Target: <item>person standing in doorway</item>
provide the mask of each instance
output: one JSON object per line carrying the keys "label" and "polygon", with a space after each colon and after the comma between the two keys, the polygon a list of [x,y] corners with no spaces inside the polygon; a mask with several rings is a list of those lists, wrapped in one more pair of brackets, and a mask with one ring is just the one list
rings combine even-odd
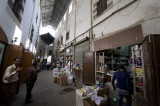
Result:
{"label": "person standing in doorway", "polygon": [[33,86],[34,86],[35,82],[37,79],[37,69],[36,71],[37,65],[37,63],[38,62],[34,61],[31,68],[30,66],[26,71],[26,84],[27,92],[25,102],[25,104],[32,102],[31,97],[32,99],[32,94],[31,94]]}
{"label": "person standing in doorway", "polygon": [[15,58],[14,60],[14,64],[8,67],[7,68],[4,73],[2,81],[3,81],[4,85],[4,95],[5,93],[4,101],[6,105],[7,106],[11,106],[12,104],[12,100],[13,100],[16,93],[17,81],[19,80],[18,76],[20,71],[22,70],[21,63],[21,59],[19,58]]}
{"label": "person standing in doorway", "polygon": [[[115,73],[112,80],[113,90],[115,91],[116,89],[116,102],[117,106],[122,106],[122,101],[124,96],[127,100],[126,106],[131,106],[132,104],[132,102],[135,98],[133,94],[132,87],[131,89],[130,77],[129,73],[124,70],[124,66],[122,64],[120,67],[119,65],[119,70],[116,72]],[[114,83],[116,78],[117,81],[116,88],[115,85]]]}

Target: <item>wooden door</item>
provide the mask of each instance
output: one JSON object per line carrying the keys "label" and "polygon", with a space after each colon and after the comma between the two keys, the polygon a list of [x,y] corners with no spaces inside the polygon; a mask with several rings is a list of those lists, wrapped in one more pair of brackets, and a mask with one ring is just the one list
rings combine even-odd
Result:
{"label": "wooden door", "polygon": [[32,66],[32,61],[34,58],[33,54],[29,52],[24,52],[22,64],[23,69],[22,67],[22,71],[20,75],[20,81],[22,82],[26,81],[25,74],[27,68]]}
{"label": "wooden door", "polygon": [[[2,68],[0,78],[0,97],[1,95],[0,99],[4,98],[3,97],[2,94],[3,96],[3,89],[2,91],[3,87],[3,84],[2,79],[4,72],[8,66],[12,65],[14,63],[14,59],[17,57],[22,58],[23,51],[23,47],[22,46],[12,45],[10,44],[6,46],[5,52],[3,56],[4,56],[3,59],[2,64]],[[17,92],[18,94],[19,85],[17,87]]]}
{"label": "wooden door", "polygon": [[94,52],[86,52],[88,53],[84,53],[83,58],[83,79],[84,83],[89,84],[95,84],[95,57]]}
{"label": "wooden door", "polygon": [[153,79],[154,83],[153,81],[154,90],[153,88],[155,94],[154,97],[155,101],[154,99],[154,104],[156,104],[156,106],[160,106],[160,35],[150,35],[151,41],[151,49],[152,61]]}
{"label": "wooden door", "polygon": [[0,26],[0,41],[4,42],[4,43],[8,44],[8,40],[6,35],[2,28]]}
{"label": "wooden door", "polygon": [[144,65],[146,81],[146,85],[148,104],[150,106],[160,106],[160,100],[159,102],[160,98],[160,58],[159,53],[160,55],[160,42],[159,44],[160,40],[160,36],[156,35],[151,35],[146,37],[142,44],[143,50]]}
{"label": "wooden door", "polygon": [[14,63],[14,59],[17,57],[22,58],[23,51],[23,47],[16,45],[7,45],[6,48],[4,57],[3,66],[2,72],[4,72],[6,68]]}

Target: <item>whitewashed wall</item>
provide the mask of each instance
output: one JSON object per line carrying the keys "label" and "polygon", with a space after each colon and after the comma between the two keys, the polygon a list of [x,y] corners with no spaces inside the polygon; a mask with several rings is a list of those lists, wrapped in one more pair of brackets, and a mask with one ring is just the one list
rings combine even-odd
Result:
{"label": "whitewashed wall", "polygon": [[16,25],[14,20],[9,14],[8,10],[9,6],[7,9],[8,3],[7,4],[8,0],[0,0],[0,15],[1,13],[0,18],[0,25],[6,34],[8,38],[8,42],[11,43],[15,30],[15,27]]}
{"label": "whitewashed wall", "polygon": [[[35,42],[39,33],[38,31],[39,27],[40,19],[39,16],[37,22],[36,24],[36,19],[37,13],[40,17],[40,11],[39,0],[26,0],[25,6],[24,7],[24,11],[22,16],[22,20],[21,23],[18,22],[13,13],[8,5],[8,0],[0,0],[0,25],[6,34],[8,39],[8,42],[11,43],[12,43],[13,36],[15,32],[15,28],[17,25],[22,32],[22,35],[21,42],[25,47],[31,50],[31,52],[33,52],[35,51],[34,46],[35,48]],[[34,33],[32,41],[32,43],[33,44],[28,43],[29,47],[26,46],[26,44],[30,36],[30,33],[32,29],[32,24],[34,27]],[[32,49],[31,46],[31,44],[32,45]]]}
{"label": "whitewashed wall", "polygon": [[[95,13],[93,13],[93,11],[95,8],[94,4],[99,0],[72,0],[73,4],[73,9],[71,13],[72,14],[67,15],[67,21],[60,26],[66,26],[66,28],[64,27],[59,28],[58,32],[56,34],[56,38],[59,38],[59,36],[63,35],[64,41],[67,45],[67,43],[74,39],[74,31],[76,31],[75,33],[76,41],[78,41],[89,35],[89,33],[85,31],[91,28],[91,4],[92,4],[92,16],[93,30],[94,40],[96,40],[100,38],[105,37],[124,30],[140,24],[142,25],[142,28],[144,37],[149,34],[160,34],[160,0],[139,0],[118,12],[112,15],[111,14],[116,11],[128,4],[132,2],[134,0],[113,0],[113,4],[110,8],[103,12],[103,14],[95,18],[93,17]],[[65,42],[65,38],[67,30],[70,30],[70,36],[71,38],[66,42]],[[75,19],[76,17],[76,26],[74,25]],[[87,33],[81,36],[78,35],[80,35],[85,32]],[[77,15],[75,17],[74,13],[75,14]],[[91,47],[92,49],[93,51],[93,47]],[[68,9],[67,12],[65,13],[68,13]],[[105,20],[102,22],[100,21]]]}
{"label": "whitewashed wall", "polygon": [[87,1],[82,0],[78,0],[77,4],[76,5],[76,37],[87,31],[89,28],[90,30],[91,24],[91,0],[85,0]]}
{"label": "whitewashed wall", "polygon": [[[41,58],[43,58],[47,59],[47,55],[48,51],[47,53],[48,48],[47,50],[48,46],[40,37],[39,39],[39,43],[37,51],[37,56],[41,56]],[[40,52],[41,49],[41,54]]]}
{"label": "whitewashed wall", "polygon": [[[74,40],[75,37],[79,38],[75,41],[78,41],[86,37],[86,35],[79,36],[84,32],[87,31],[91,26],[91,9],[90,4],[91,6],[91,2],[92,1],[88,0],[84,2],[83,0],[72,0],[72,10],[70,14],[69,12],[69,8],[66,12],[66,18],[65,22],[63,22],[61,23],[61,27],[58,27],[58,31],[56,33],[55,40],[57,41],[58,38],[60,38],[60,36],[63,36],[63,44],[67,44]],[[69,30],[69,38],[66,42],[66,34]],[[89,36],[88,34],[87,36]]]}
{"label": "whitewashed wall", "polygon": [[[98,38],[104,35],[104,36],[108,36],[112,34],[113,33],[123,30],[136,25],[141,24],[142,24],[143,30],[145,34],[145,35],[151,33],[160,33],[158,29],[160,28],[159,24],[152,20],[153,19],[160,16],[159,11],[160,13],[160,1],[158,0],[139,0],[134,3],[126,8],[111,16],[102,23],[93,28],[93,34],[95,34],[95,38]],[[125,5],[129,3],[134,0],[113,0],[114,6],[110,8],[110,9],[106,11],[99,17],[93,20],[93,26],[100,22],[102,20],[109,16],[111,14]],[[92,0],[95,2],[98,0]],[[150,28],[150,30],[146,30],[149,28]],[[159,20],[158,17],[157,20]],[[153,27],[150,26],[153,25]]]}

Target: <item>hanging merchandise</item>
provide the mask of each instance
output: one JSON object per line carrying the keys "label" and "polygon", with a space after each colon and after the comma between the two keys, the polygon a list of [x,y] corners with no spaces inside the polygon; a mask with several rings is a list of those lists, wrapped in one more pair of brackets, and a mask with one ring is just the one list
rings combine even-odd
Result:
{"label": "hanging merchandise", "polygon": [[80,65],[76,63],[74,64],[73,65],[73,69],[77,70],[75,71],[80,71],[81,69]]}

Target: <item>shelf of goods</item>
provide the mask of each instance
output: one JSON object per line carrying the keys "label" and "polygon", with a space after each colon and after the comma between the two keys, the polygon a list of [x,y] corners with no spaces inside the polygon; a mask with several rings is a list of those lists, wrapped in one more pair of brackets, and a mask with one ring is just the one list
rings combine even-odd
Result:
{"label": "shelf of goods", "polygon": [[96,79],[95,77],[96,83],[99,87],[100,85],[98,84],[103,83],[104,83],[105,77],[108,71],[110,72],[111,71],[116,71],[118,70],[118,66],[120,65],[124,65],[126,66],[130,63],[128,62],[129,58],[128,54],[127,50],[128,52],[128,48],[125,52],[125,53],[127,52],[127,54],[123,54],[122,51],[118,50],[114,50],[111,49],[107,50],[103,52],[97,52],[96,57],[97,58],[96,61],[97,61],[96,64]]}
{"label": "shelf of goods", "polygon": [[134,72],[133,75],[134,93],[136,96],[140,96],[145,97],[146,95],[145,82],[144,73],[143,58],[140,58],[143,56],[142,52],[142,48],[141,46],[137,47],[137,45],[132,47],[132,63],[134,71],[132,72]]}

